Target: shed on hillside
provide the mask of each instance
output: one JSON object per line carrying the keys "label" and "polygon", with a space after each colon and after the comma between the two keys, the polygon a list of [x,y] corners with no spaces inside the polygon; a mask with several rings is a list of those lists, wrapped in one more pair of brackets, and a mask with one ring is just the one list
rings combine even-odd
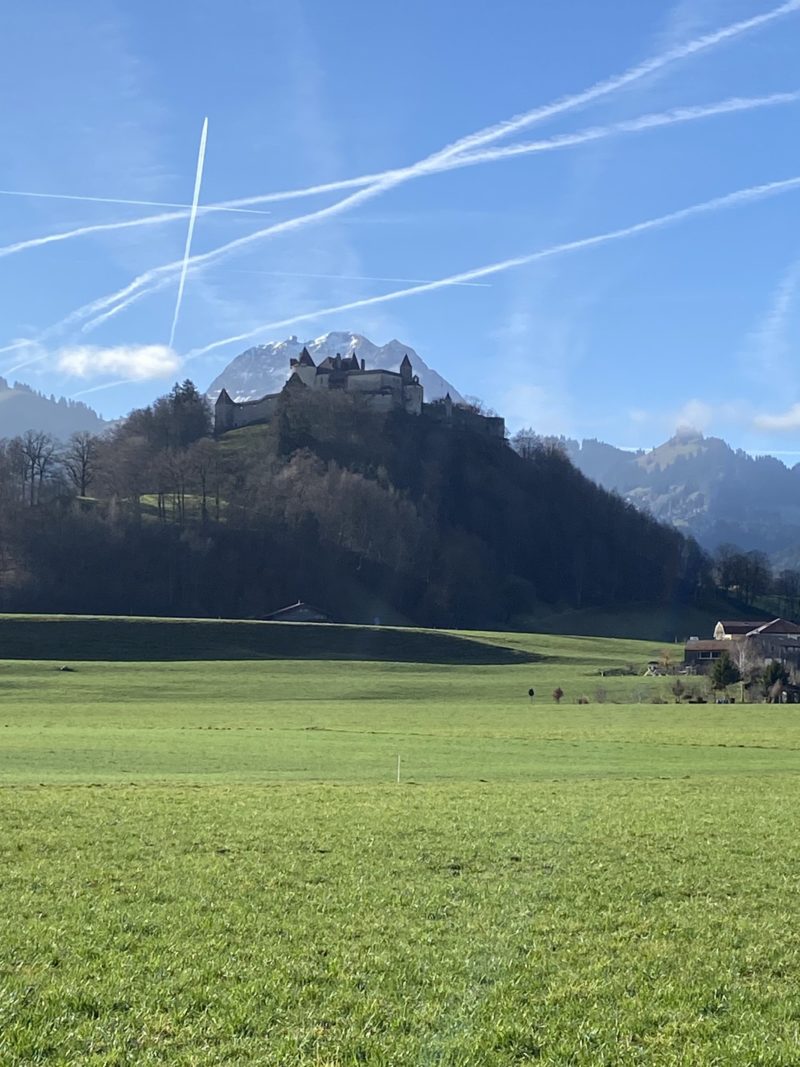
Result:
{"label": "shed on hillside", "polygon": [[312,605],[298,601],[264,617],[264,621],[329,623],[335,621],[327,613]]}

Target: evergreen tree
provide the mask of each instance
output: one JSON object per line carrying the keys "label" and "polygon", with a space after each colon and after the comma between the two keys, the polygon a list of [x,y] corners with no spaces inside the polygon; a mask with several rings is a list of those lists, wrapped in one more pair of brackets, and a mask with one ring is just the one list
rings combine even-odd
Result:
{"label": "evergreen tree", "polygon": [[765,694],[769,694],[773,687],[777,684],[783,686],[787,684],[789,680],[789,673],[785,665],[779,661],[773,660],[763,669],[762,682]]}
{"label": "evergreen tree", "polygon": [[740,680],[740,673],[726,650],[714,663],[711,674],[711,685],[713,690],[717,691],[721,691]]}

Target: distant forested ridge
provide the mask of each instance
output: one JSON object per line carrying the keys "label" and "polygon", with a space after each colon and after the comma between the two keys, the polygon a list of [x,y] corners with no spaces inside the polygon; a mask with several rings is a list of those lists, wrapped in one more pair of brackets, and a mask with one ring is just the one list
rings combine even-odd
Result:
{"label": "distant forested ridge", "polygon": [[694,543],[583,477],[560,450],[539,442],[519,450],[475,432],[450,428],[429,416],[378,415],[350,395],[316,396],[285,394],[274,422],[212,438],[207,402],[188,381],[148,408],[138,410],[101,438],[79,433],[61,450],[45,435],[30,434],[0,443],[0,607],[5,610],[240,617],[260,617],[298,599],[313,603],[342,621],[403,620],[436,626],[505,626],[536,608],[690,601],[709,583],[709,563]]}
{"label": "distant forested ridge", "polygon": [[60,440],[65,440],[73,433],[83,431],[99,433],[108,425],[94,410],[84,403],[52,395],[48,396],[20,382],[8,383],[4,378],[0,378],[0,438],[8,438],[23,434],[30,430],[47,433]]}
{"label": "distant forested ridge", "polygon": [[744,551],[757,550],[767,554],[773,567],[800,567],[800,464],[789,467],[772,455],[752,456],[740,449],[733,450],[724,440],[684,429],[656,448],[631,452],[594,440],[548,439],[549,444],[560,447],[579,469],[602,487],[618,493],[644,511],[696,538],[705,550],[714,552],[724,543],[733,543]]}

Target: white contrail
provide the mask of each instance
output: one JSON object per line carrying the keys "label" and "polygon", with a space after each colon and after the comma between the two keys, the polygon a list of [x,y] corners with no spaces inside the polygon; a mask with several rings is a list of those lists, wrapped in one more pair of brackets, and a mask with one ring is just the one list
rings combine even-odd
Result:
{"label": "white contrail", "polygon": [[442,170],[512,158],[516,156],[577,146],[594,141],[631,133],[637,133],[659,128],[766,107],[800,102],[800,91],[772,93],[762,97],[734,97],[708,105],[679,107],[663,112],[645,114],[629,120],[622,120],[614,124],[591,127],[571,133],[557,135],[543,140],[471,152],[465,155],[456,157],[447,164],[443,164]]}
{"label": "white contrail", "polygon": [[[694,55],[800,9],[800,0],[789,0],[770,11],[750,19],[740,21],[655,56],[621,74],[597,83],[584,91],[532,110],[515,118],[465,137],[412,166],[386,173],[365,189],[326,210],[301,217],[295,224],[301,225],[344,211],[367,198],[378,195],[398,184],[425,174],[435,172],[437,163],[499,139],[509,133],[564,112],[577,108],[629,85],[679,60]],[[132,303],[127,298],[152,281],[180,267],[181,263],[173,263],[145,272],[119,291],[81,307],[52,328],[60,329],[123,301],[120,310]],[[205,254],[204,262],[240,247],[234,242]],[[225,206],[244,206],[258,202],[267,202],[268,197],[256,197],[230,202]],[[275,231],[272,227],[251,236],[251,240],[257,240]],[[334,188],[336,183],[315,187],[319,193]],[[190,267],[201,261],[196,257],[190,263]],[[356,184],[355,180],[349,180],[349,188]]]}
{"label": "white contrail", "polygon": [[35,238],[31,238],[0,247],[0,259],[28,249],[39,247],[96,233],[126,229],[149,225],[156,225],[185,218],[189,215],[189,210],[180,210],[116,222],[92,224],[80,227],[67,231],[58,232]]}
{"label": "white contrail", "polygon": [[[743,98],[738,97],[708,105],[675,109],[661,113],[655,113],[605,126],[593,127],[573,133],[555,136],[541,141],[449,157],[425,173],[437,173],[538,152],[562,149],[609,137],[738,112],[797,102],[800,92],[776,93],[761,97]],[[251,210],[244,205],[282,202],[354,188],[361,188],[386,179],[405,176],[411,168],[395,168],[383,172],[358,176],[349,179],[200,206],[197,213]],[[162,224],[187,218],[191,210],[187,208],[128,220],[86,225],[70,230],[28,239],[0,247],[0,259],[26,250],[97,233]],[[146,201],[120,201],[100,198],[68,197],[72,199],[147,205]],[[53,196],[57,194],[21,193],[18,195]],[[181,263],[167,265],[174,271]],[[183,205],[164,204],[171,207],[182,208]],[[110,297],[103,300],[110,302],[116,302]]]}
{"label": "white contrail", "polygon": [[7,378],[11,375],[29,366],[40,362],[47,358],[47,353],[41,353],[36,356],[21,362],[9,368],[2,371],[2,376]]}
{"label": "white contrail", "polygon": [[[305,279],[320,279],[344,281],[389,282],[420,283],[430,281],[429,279],[377,276],[357,276],[334,274],[259,270],[255,269],[234,268],[230,273],[248,274],[261,276],[282,277]],[[462,283],[472,287],[492,287],[487,283]]]}
{"label": "white contrail", "polygon": [[3,353],[23,348],[29,347],[33,342],[26,340],[18,340],[1,347],[0,348],[0,353]]}
{"label": "white contrail", "polygon": [[263,324],[252,330],[216,341],[191,351],[185,359],[195,358],[226,345],[243,341],[264,333],[321,317],[396,300],[496,274],[540,260],[634,236],[644,232],[658,229],[697,216],[722,210],[800,188],[800,176],[747,188],[622,228],[593,236],[548,247],[539,251],[445,277],[435,281],[388,293],[310,312]]}
{"label": "white contrail", "polygon": [[75,399],[82,396],[112,388],[133,383],[137,379],[121,379],[84,389],[71,394],[70,399]]}
{"label": "white contrail", "polygon": [[[185,214],[189,212],[191,205],[171,202],[91,196],[85,195],[40,192],[35,191],[0,189],[0,196],[59,200],[107,204],[185,209]],[[251,214],[271,214],[257,209],[224,204],[207,205],[206,211],[229,212]]]}
{"label": "white contrail", "polygon": [[[760,15],[734,23],[688,42],[674,47],[635,66],[623,73],[601,81],[577,94],[573,94],[457,140],[435,155],[442,158],[464,153],[538,122],[581,107],[638,81],[682,59],[687,58],[749,32],[787,15],[800,11],[800,0],[788,1]],[[242,206],[315,194],[336,191],[382,180],[391,175],[399,176],[415,169],[416,165],[409,167],[288,192],[240,199],[227,202],[227,206]]]}
{"label": "white contrail", "polygon": [[[767,24],[777,19],[800,10],[800,0],[789,0],[775,8],[758,16],[741,21],[672,48],[637,65],[622,74],[603,80],[577,94],[573,94],[462,138],[425,160],[410,167],[313,187],[260,197],[239,198],[205,210],[230,210],[266,202],[316,194],[388,180],[390,176],[399,183],[426,171],[416,169],[429,165],[437,158],[446,159],[495,141],[511,133],[568,111],[574,110],[638,81],[679,60],[684,59]],[[22,242],[8,248],[14,251],[96,231],[87,227],[80,230],[38,239],[31,243]],[[104,224],[103,229],[122,228],[126,225],[141,225],[169,220],[155,215],[152,219],[132,220],[125,224]],[[0,248],[0,255],[12,253]],[[15,191],[7,191],[9,195],[16,195]]]}
{"label": "white contrail", "polygon": [[788,1],[762,14],[735,23],[676,46],[646,60],[623,73],[600,81],[587,89],[542,106],[458,140],[437,154],[441,157],[463,153],[532,125],[568,111],[574,110],[628,86],[676,62],[761,27],[784,16],[800,11],[800,0]]}
{"label": "white contrail", "polygon": [[[457,167],[496,161],[522,154],[553,150],[575,146],[609,136],[645,131],[653,128],[741,111],[796,102],[800,96],[800,92],[792,91],[751,98],[733,98],[708,105],[680,108],[660,113],[652,113],[606,126],[593,127],[570,134],[559,135],[540,141],[475,152],[465,157],[456,157],[443,164],[442,169],[453,169]],[[108,298],[104,298],[74,312],[64,320],[45,331],[42,338],[96,311],[107,303]],[[305,193],[310,194],[332,186],[341,187],[370,179],[366,177],[350,179],[344,182],[281,193],[265,194],[272,198],[286,198]],[[36,355],[3,372],[7,375],[46,358],[41,355]],[[96,318],[91,325],[97,325],[106,318],[124,309],[127,302]],[[171,283],[171,277],[166,277],[158,283],[159,287]],[[146,294],[141,291],[134,299]]]}
{"label": "white contrail", "polygon": [[[241,342],[268,331],[280,329],[329,315],[384,303],[496,274],[541,260],[590,247],[597,246],[665,227],[695,216],[711,213],[800,188],[800,175],[792,178],[747,188],[622,228],[585,238],[548,247],[526,255],[509,259],[408,288],[296,315],[288,318],[263,324],[252,330],[228,337],[189,351],[183,363],[230,344]],[[135,379],[126,379],[93,387],[74,396],[132,383]]]}
{"label": "white contrail", "polygon": [[[16,242],[5,246],[0,246],[0,259],[33,248],[40,247],[93,234],[162,224],[188,218],[192,209],[187,209],[161,213],[149,216],[141,216],[134,219],[85,225],[71,230],[57,232]],[[198,207],[197,214],[203,214],[234,210],[226,205],[205,205]],[[261,214],[271,214],[271,212],[257,212]]]}
{"label": "white contrail", "polygon": [[[384,172],[375,183],[346,198],[318,211],[286,220],[237,239],[189,261],[189,269],[197,269],[235,252],[253,242],[302,227],[312,222],[339,214],[409,178],[512,158],[522,155],[562,149],[621,134],[641,132],[651,129],[770,106],[795,103],[800,99],[800,92],[793,91],[752,98],[737,97],[707,105],[679,108],[660,113],[653,113],[606,126],[591,127],[571,134],[558,135],[539,141],[471,152],[461,156],[449,156],[434,164],[424,162],[407,168]],[[150,270],[137,277],[128,286],[79,309],[75,314],[79,320],[90,315],[96,316],[83,327],[87,332],[124,310],[143,296],[167,285],[180,263],[176,261]],[[348,186],[366,179],[348,179]],[[315,193],[323,187],[309,187]],[[290,194],[267,194],[274,196],[285,196]]]}
{"label": "white contrail", "polygon": [[196,219],[203,171],[207,139],[208,121],[206,116],[203,124],[200,141],[191,210],[175,308],[173,317],[168,345],[171,350],[173,347],[175,333],[180,312],[191,250],[191,246]]}

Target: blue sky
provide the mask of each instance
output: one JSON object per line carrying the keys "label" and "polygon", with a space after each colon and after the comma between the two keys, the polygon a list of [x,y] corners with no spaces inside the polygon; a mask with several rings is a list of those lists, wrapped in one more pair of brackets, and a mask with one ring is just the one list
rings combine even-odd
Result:
{"label": "blue sky", "polygon": [[[797,452],[800,427],[800,186],[705,210],[673,223],[541,258],[459,284],[272,327],[278,323],[634,226],[741,190],[800,177],[800,99],[763,99],[800,92],[800,2],[781,16],[511,134],[492,136],[484,150],[605,128],[586,142],[474,164],[412,175],[319,218],[310,218],[189,269],[173,349],[168,346],[188,225],[187,211],[162,223],[113,229],[9,252],[10,246],[62,232],[169,212],[168,208],[0,194],[0,373],[55,394],[81,395],[107,417],[125,413],[188,375],[204,388],[231,358],[253,343],[351,328],[380,344],[399,337],[466,394],[478,395],[516,426],[649,448],[686,423],[754,451]],[[603,5],[590,0],[375,4],[360,0],[202,0],[192,3],[33,0],[0,13],[1,187],[6,191],[191,204],[202,120],[209,122],[200,206],[404,169],[485,128],[583,90],[719,29],[777,9],[769,0],[623,0]],[[191,254],[206,253],[265,228],[330,207],[359,190],[347,188],[303,198],[254,205],[259,212],[199,212]],[[99,324],[109,298],[144,273],[170,263],[179,267],[153,276],[161,284]],[[710,108],[733,98],[748,101],[729,113],[673,122],[675,109]],[[664,117],[655,129],[621,132],[618,126],[652,114]],[[250,338],[202,351],[243,333]]]}

